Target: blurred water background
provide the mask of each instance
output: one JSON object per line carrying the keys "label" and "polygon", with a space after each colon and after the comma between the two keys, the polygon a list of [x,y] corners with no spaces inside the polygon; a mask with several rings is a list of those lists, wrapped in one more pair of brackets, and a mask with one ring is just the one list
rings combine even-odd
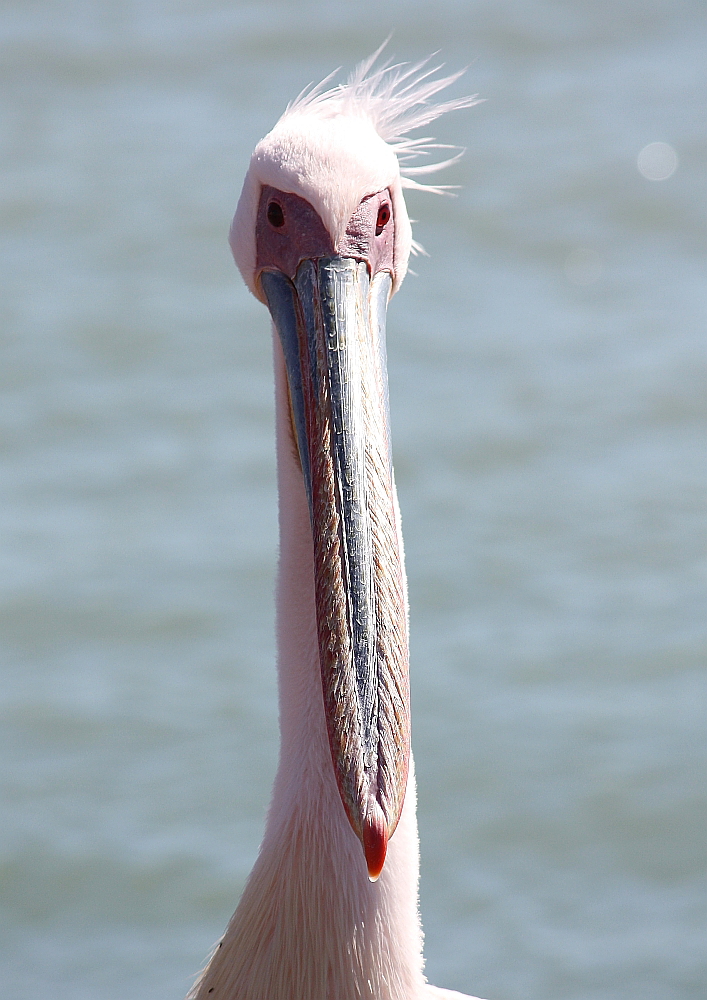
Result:
{"label": "blurred water background", "polygon": [[345,3],[117,0],[7,1],[0,12],[0,519],[1,744],[0,877],[3,994],[28,1000],[179,999],[230,916],[258,848],[277,752],[273,627],[276,520],[269,319],[241,285],[225,240],[252,147],[304,85],[368,55],[392,29],[391,52],[410,60],[438,49],[450,68],[471,67],[455,94],[479,91],[487,103],[438,122],[434,135],[469,148],[445,180],[462,186],[457,199],[410,194],[409,207],[427,251],[389,310],[389,353],[394,449],[405,532],[411,595],[414,734],[420,789],[423,914],[430,981],[497,1000],[685,1000],[704,996],[707,985],[706,416],[706,312],[707,10],[702,0],[622,0]]}

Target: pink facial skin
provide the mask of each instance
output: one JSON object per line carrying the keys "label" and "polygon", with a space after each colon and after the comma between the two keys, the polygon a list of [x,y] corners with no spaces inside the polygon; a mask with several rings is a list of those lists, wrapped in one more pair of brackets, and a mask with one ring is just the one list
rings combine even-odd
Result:
{"label": "pink facial skin", "polygon": [[271,186],[262,186],[256,224],[256,275],[266,268],[276,268],[293,279],[302,260],[319,258],[336,254],[367,262],[371,278],[380,271],[393,271],[394,225],[391,194],[387,189],[362,199],[348,223],[345,233],[336,246],[318,214],[306,200],[294,194],[283,192]]}

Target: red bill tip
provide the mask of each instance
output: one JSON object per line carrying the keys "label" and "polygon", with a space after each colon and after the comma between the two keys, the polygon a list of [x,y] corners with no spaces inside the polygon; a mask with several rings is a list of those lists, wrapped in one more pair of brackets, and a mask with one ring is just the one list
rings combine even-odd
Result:
{"label": "red bill tip", "polygon": [[381,809],[377,802],[372,802],[363,825],[363,844],[369,878],[372,882],[376,881],[380,875],[384,865],[387,849],[388,838],[385,820]]}

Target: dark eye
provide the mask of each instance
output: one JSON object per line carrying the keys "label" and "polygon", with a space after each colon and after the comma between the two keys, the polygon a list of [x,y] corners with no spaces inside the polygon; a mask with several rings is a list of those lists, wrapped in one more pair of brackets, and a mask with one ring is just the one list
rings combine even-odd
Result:
{"label": "dark eye", "polygon": [[391,212],[388,203],[384,203],[379,207],[376,222],[375,232],[376,236],[380,235],[390,219]]}
{"label": "dark eye", "polygon": [[271,225],[276,228],[280,228],[284,225],[285,221],[283,210],[281,206],[277,202],[273,201],[268,205],[267,212],[267,218]]}

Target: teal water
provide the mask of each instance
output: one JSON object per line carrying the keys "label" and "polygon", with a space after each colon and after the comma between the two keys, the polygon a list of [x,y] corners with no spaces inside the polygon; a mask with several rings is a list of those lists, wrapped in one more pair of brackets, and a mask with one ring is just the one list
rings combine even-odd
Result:
{"label": "teal water", "polygon": [[[693,1000],[707,989],[706,379],[705,211],[707,13],[701,0],[390,3],[7,2],[0,13],[0,887],[3,993],[31,1000],[179,999],[232,912],[257,849],[277,753],[273,628],[276,523],[269,325],[266,312],[243,289],[225,242],[251,149],[302,86],[367,55],[394,28],[391,50],[404,59],[438,49],[450,68],[471,65],[456,93],[479,91],[487,103],[439,122],[435,134],[469,149],[446,179],[461,186],[458,199],[409,196],[417,237],[427,249],[389,310],[389,352],[394,451],[404,523],[411,599],[414,735],[420,791],[423,914],[430,981],[498,1000]],[[638,169],[640,151],[653,142],[667,143],[678,157],[672,175],[652,181]]]}

